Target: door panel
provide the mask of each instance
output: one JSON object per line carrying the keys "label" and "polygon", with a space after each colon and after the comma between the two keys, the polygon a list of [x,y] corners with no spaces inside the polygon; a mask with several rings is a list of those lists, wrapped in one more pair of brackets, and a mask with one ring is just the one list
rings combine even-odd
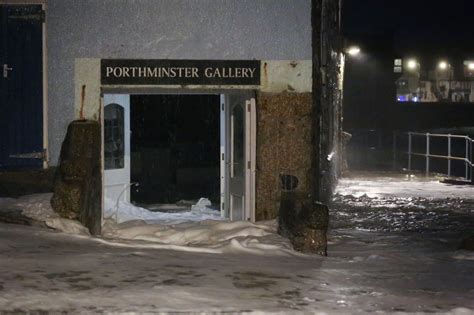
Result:
{"label": "door panel", "polygon": [[245,197],[241,195],[230,194],[230,203],[231,215],[230,220],[235,221],[245,220],[245,211],[244,207],[245,201],[244,203]]}
{"label": "door panel", "polygon": [[230,155],[230,173],[229,186],[231,202],[230,207],[231,220],[245,220],[244,202],[243,201],[245,193],[245,113],[245,104],[242,100],[229,98],[235,102],[230,101]]}
{"label": "door panel", "polygon": [[227,94],[225,98],[226,120],[226,152],[225,156],[227,169],[227,194],[225,212],[231,220],[254,220],[254,196],[252,188],[254,185],[254,175],[252,175],[252,162],[254,158],[255,137],[252,137],[253,125],[255,121],[251,116],[255,114],[251,109],[251,104],[254,104],[254,99],[250,93],[244,92],[233,94]]}
{"label": "door panel", "polygon": [[38,5],[0,5],[0,111],[0,169],[25,168],[40,168],[43,164],[43,97],[42,30],[42,7]]}
{"label": "door panel", "polygon": [[245,152],[247,163],[245,181],[245,196],[247,196],[244,201],[246,212],[246,219],[255,222],[255,195],[256,163],[256,103],[255,98],[249,98],[246,102],[246,110],[247,112],[246,117],[245,148]]}
{"label": "door panel", "polygon": [[120,200],[130,202],[130,99],[129,95],[107,94],[104,97],[104,181],[105,197],[116,203]]}

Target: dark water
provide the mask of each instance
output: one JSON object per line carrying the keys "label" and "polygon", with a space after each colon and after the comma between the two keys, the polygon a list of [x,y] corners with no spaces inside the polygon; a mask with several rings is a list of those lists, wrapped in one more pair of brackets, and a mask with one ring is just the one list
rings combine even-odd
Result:
{"label": "dark water", "polygon": [[458,198],[452,198],[432,200],[424,198],[402,197],[379,197],[371,198],[364,195],[360,197],[336,195],[333,200],[331,210],[331,220],[330,224],[332,229],[349,228],[372,231],[429,233],[435,232],[465,235],[474,233],[474,200],[465,200]]}

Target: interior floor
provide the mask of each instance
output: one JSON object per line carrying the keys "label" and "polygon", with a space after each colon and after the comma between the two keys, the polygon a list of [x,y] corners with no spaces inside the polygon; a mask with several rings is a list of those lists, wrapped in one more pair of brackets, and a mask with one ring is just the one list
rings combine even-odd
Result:
{"label": "interior floor", "polygon": [[220,95],[131,95],[130,102],[131,158],[131,182],[135,183],[131,190],[131,202],[152,211],[169,212],[176,212],[187,211],[202,198],[208,199],[212,203],[208,207],[218,210],[220,195]]}

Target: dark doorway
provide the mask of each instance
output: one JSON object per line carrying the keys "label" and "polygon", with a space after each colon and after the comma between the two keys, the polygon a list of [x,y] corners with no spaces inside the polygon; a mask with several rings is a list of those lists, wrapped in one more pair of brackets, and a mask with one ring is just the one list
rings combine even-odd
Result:
{"label": "dark doorway", "polygon": [[43,89],[42,38],[43,11],[41,5],[0,5],[0,65],[1,69],[0,80],[0,169],[35,168],[41,167],[43,162]]}
{"label": "dark doorway", "polygon": [[176,204],[183,200],[194,201],[202,197],[209,198],[213,204],[219,204],[220,196],[220,95],[131,95],[131,182],[140,184],[131,188],[131,201],[142,206],[157,204]]}

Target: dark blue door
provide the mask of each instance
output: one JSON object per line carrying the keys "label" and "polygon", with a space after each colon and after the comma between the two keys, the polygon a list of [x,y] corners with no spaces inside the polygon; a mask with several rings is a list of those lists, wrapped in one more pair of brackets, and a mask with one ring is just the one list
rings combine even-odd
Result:
{"label": "dark blue door", "polygon": [[44,16],[41,5],[0,5],[1,10],[0,21],[0,141],[0,169],[33,168],[43,167],[43,70],[42,59],[42,25]]}

